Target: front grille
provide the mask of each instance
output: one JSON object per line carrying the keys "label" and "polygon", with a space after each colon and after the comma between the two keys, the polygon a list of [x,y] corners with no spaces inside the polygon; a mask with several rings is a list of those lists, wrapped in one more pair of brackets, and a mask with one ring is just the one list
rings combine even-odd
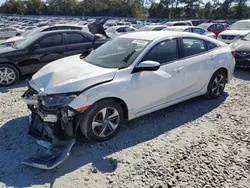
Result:
{"label": "front grille", "polygon": [[227,40],[232,40],[237,36],[233,35],[222,35],[222,37],[221,35],[222,39]]}

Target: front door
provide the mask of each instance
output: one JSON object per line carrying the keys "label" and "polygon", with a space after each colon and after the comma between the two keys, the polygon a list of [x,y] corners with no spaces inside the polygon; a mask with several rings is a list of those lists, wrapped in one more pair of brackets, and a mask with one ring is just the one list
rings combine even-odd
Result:
{"label": "front door", "polygon": [[180,97],[184,82],[184,67],[182,62],[178,60],[179,56],[178,39],[172,39],[163,41],[155,45],[144,57],[141,62],[149,60],[159,62],[161,65],[160,69],[156,71],[145,71],[137,72],[132,74],[131,83],[132,88],[131,89],[133,100],[135,114],[144,114],[150,111],[152,111],[160,106],[165,104]]}
{"label": "front door", "polygon": [[63,38],[62,34],[58,33],[60,34],[54,34],[47,36],[46,36],[39,41],[38,41],[30,47],[29,51],[25,57],[24,56],[19,59],[16,60],[19,61],[20,66],[24,66],[26,65],[29,71],[29,73],[33,73],[36,72],[42,68],[42,67],[51,62],[64,57],[65,55],[65,46],[63,42]]}

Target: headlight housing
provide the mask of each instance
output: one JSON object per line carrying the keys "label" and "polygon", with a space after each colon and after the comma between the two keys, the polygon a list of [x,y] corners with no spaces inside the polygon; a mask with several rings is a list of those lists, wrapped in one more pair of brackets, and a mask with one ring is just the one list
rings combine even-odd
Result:
{"label": "headlight housing", "polygon": [[76,95],[55,95],[51,96],[46,96],[42,98],[42,105],[43,105],[48,108],[59,107],[64,107],[69,104],[72,100],[76,98]]}

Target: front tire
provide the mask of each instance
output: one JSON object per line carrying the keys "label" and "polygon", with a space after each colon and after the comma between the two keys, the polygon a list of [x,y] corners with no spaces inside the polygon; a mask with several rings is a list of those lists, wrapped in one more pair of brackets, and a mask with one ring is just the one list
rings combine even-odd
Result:
{"label": "front tire", "polygon": [[215,72],[210,81],[208,85],[206,96],[209,98],[213,99],[217,98],[223,94],[225,87],[227,79],[226,76],[225,72],[223,70],[219,70]]}
{"label": "front tire", "polygon": [[13,66],[9,64],[0,64],[0,86],[9,86],[14,84],[19,81],[19,77],[20,75],[17,69]]}
{"label": "front tire", "polygon": [[110,99],[106,99],[108,100],[103,100],[96,103],[87,110],[84,114],[83,120],[80,124],[80,127],[82,132],[86,138],[92,141],[96,142],[100,142],[105,141],[111,138],[116,135],[124,121],[124,113],[122,108],[121,105],[114,100]]}

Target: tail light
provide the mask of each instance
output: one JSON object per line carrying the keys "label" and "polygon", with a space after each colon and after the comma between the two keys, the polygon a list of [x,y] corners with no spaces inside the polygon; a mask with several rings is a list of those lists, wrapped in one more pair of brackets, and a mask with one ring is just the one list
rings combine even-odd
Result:
{"label": "tail light", "polygon": [[235,48],[234,50],[231,46],[231,52],[234,57],[236,53]]}

